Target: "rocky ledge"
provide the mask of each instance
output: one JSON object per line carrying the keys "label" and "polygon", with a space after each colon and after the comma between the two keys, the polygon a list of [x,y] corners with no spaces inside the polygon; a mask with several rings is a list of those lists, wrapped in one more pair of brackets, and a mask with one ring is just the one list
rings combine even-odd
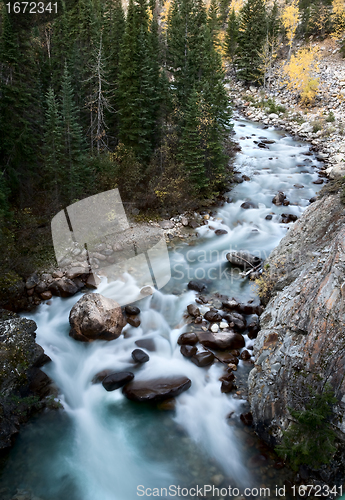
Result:
{"label": "rocky ledge", "polygon": [[257,432],[266,441],[273,446],[281,441],[282,433],[293,419],[288,408],[303,409],[310,393],[310,388],[320,393],[326,383],[330,383],[338,400],[333,409],[334,418],[332,423],[340,441],[345,442],[345,301],[345,208],[337,194],[321,199],[309,206],[268,259],[261,284],[261,293],[271,297],[260,319],[261,329],[254,344],[255,365],[249,376],[249,398]]}
{"label": "rocky ledge", "polygon": [[26,422],[31,414],[45,407],[47,403],[47,397],[51,392],[50,385],[52,380],[40,369],[49,359],[39,345],[35,343],[35,331],[37,326],[34,321],[23,318],[14,313],[0,309],[0,451],[10,447],[14,436],[18,433],[20,424]]}

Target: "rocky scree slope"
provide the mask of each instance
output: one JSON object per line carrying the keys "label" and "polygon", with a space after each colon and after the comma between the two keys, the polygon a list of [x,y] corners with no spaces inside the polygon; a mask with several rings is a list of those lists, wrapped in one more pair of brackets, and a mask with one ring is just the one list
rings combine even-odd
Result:
{"label": "rocky scree slope", "polygon": [[270,289],[271,297],[261,318],[261,330],[254,344],[255,365],[249,376],[249,399],[257,432],[262,438],[273,446],[282,440],[282,430],[286,430],[292,418],[287,408],[302,409],[307,401],[311,386],[320,393],[327,382],[332,385],[339,403],[333,409],[335,426],[341,441],[345,441],[345,240],[345,207],[341,204],[339,195],[332,195],[321,199],[309,206],[303,215],[294,225],[269,258],[266,270],[266,286]]}

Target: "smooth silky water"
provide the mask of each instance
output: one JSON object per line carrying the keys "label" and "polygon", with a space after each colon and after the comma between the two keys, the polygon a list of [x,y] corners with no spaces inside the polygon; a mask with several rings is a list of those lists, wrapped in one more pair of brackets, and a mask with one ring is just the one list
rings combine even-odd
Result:
{"label": "smooth silky water", "polygon": [[[68,313],[81,294],[68,299],[53,298],[51,305],[43,304],[32,317],[38,325],[37,341],[53,361],[43,368],[58,387],[63,410],[47,412],[35,418],[21,431],[1,476],[0,489],[4,498],[10,498],[21,488],[44,500],[133,500],[138,498],[137,487],[158,488],[180,485],[187,488],[212,484],[222,475],[222,485],[230,484],[241,489],[279,483],[279,477],[259,475],[265,469],[247,467],[254,450],[247,450],[255,441],[251,431],[244,429],[238,418],[247,405],[243,400],[220,392],[219,378],[224,368],[219,362],[208,368],[199,368],[181,355],[177,342],[178,336],[188,328],[183,317],[187,306],[194,301],[195,292],[187,290],[187,283],[192,279],[202,280],[210,293],[218,292],[243,301],[253,300],[258,303],[254,285],[228,264],[225,258],[227,251],[245,249],[265,259],[287,232],[289,225],[279,223],[281,213],[292,213],[300,216],[320,186],[311,184],[317,177],[318,161],[312,156],[304,156],[310,146],[295,141],[281,132],[238,119],[233,126],[243,151],[236,156],[235,167],[252,179],[236,186],[230,194],[233,201],[220,208],[207,224],[197,229],[199,239],[187,242],[172,243],[170,251],[172,278],[165,288],[140,301],[141,323],[139,328],[126,326],[125,335],[111,342],[99,341],[88,344],[80,343],[69,337]],[[91,384],[95,374],[105,369],[134,372],[136,381],[173,375],[185,375],[192,380],[192,388],[178,397],[175,411],[165,411],[128,401],[119,390],[107,393],[101,384]],[[133,278],[127,275],[122,281],[107,283],[103,281],[97,291],[107,297],[131,301],[138,290]],[[137,368],[130,357],[138,338],[155,338],[156,351],[149,353],[151,361]],[[294,205],[278,207],[272,204],[272,198],[280,189]],[[260,137],[275,140],[267,149],[259,149],[254,142]],[[240,361],[237,374],[247,375],[248,365]],[[243,209],[241,203],[251,200],[257,208]],[[226,229],[228,234],[216,237],[215,229]],[[264,219],[269,213],[274,213],[272,221]],[[305,188],[295,188],[293,184],[302,184]],[[246,338],[246,345],[253,343]]]}

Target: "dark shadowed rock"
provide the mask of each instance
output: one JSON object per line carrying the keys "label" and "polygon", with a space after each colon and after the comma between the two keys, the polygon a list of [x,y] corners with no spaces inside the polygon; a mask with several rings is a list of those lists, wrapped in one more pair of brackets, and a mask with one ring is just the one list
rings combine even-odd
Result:
{"label": "dark shadowed rock", "polygon": [[269,214],[267,215],[266,215],[265,219],[268,220],[272,220],[273,216],[274,215]]}
{"label": "dark shadowed rock", "polygon": [[56,280],[49,285],[49,290],[53,295],[58,296],[65,298],[75,295],[78,291],[79,290],[75,283],[71,280],[67,278],[62,278]]}
{"label": "dark shadowed rock", "polygon": [[85,341],[102,340],[111,340],[116,339],[120,335],[125,324],[125,320],[120,307],[118,303],[112,299],[107,298],[95,293],[90,293],[84,295],[73,307],[70,313],[69,320],[71,326],[70,335],[77,340]]}
{"label": "dark shadowed rock", "polygon": [[198,342],[198,338],[195,332],[188,332],[188,333],[184,333],[179,336],[177,343],[180,345],[194,345]]}
{"label": "dark shadowed rock", "polygon": [[29,289],[27,290],[34,288],[37,284],[38,286],[39,281],[40,281],[38,276],[35,272],[31,277],[29,277],[25,284],[26,289]]}
{"label": "dark shadowed rock", "polygon": [[221,392],[224,393],[229,393],[233,390],[234,386],[233,382],[228,380],[223,380],[221,386]]}
{"label": "dark shadowed rock", "polygon": [[223,317],[230,323],[233,323],[236,330],[240,331],[244,331],[246,327],[246,320],[240,313],[234,312],[231,313],[227,314]]}
{"label": "dark shadowed rock", "polygon": [[251,322],[248,326],[248,336],[251,340],[256,338],[258,334],[259,330],[259,324],[256,322]]}
{"label": "dark shadowed rock", "polygon": [[126,319],[128,323],[132,326],[136,328],[140,326],[141,322],[139,318],[136,316],[127,316]]}
{"label": "dark shadowed rock", "polygon": [[197,347],[193,345],[181,345],[180,350],[181,354],[185,357],[189,358],[193,356],[197,353]]}
{"label": "dark shadowed rock", "polygon": [[203,283],[196,281],[193,280],[188,283],[188,289],[196,291],[200,293],[206,290],[206,286]]}
{"label": "dark shadowed rock", "polygon": [[50,300],[52,297],[52,293],[48,290],[46,291],[41,293],[40,296],[42,300]]}
{"label": "dark shadowed rock", "polygon": [[124,386],[127,383],[134,379],[134,374],[130,372],[120,372],[118,373],[113,373],[105,377],[102,382],[103,387],[108,391],[112,391]]}
{"label": "dark shadowed rock", "polygon": [[149,361],[149,357],[147,353],[140,349],[135,349],[132,353],[131,355],[134,361],[138,363],[145,363]]}
{"label": "dark shadowed rock", "polygon": [[244,425],[249,426],[251,426],[253,423],[253,416],[251,412],[246,412],[248,413],[242,414],[241,413],[240,418]]}
{"label": "dark shadowed rock", "polygon": [[217,236],[221,236],[229,233],[227,232],[229,231],[227,231],[223,229],[218,229],[215,231],[215,235]]}
{"label": "dark shadowed rock", "polygon": [[245,349],[244,349],[241,354],[240,357],[243,361],[246,361],[250,359],[251,358],[251,354]]}
{"label": "dark shadowed rock", "polygon": [[282,214],[282,222],[285,223],[295,222],[298,218],[296,215],[292,214]]}
{"label": "dark shadowed rock", "polygon": [[240,362],[239,361],[235,355],[231,352],[229,350],[223,351],[218,351],[214,350],[214,354],[217,359],[222,362],[227,364],[231,363],[236,365]]}
{"label": "dark shadowed rock", "polygon": [[241,204],[241,208],[246,209],[258,208],[257,207],[257,205],[255,203],[251,202],[244,202]]}
{"label": "dark shadowed rock", "polygon": [[187,306],[187,310],[190,315],[194,317],[199,317],[200,315],[200,311],[198,307],[194,304],[190,304]]}
{"label": "dark shadowed rock", "polygon": [[191,361],[199,367],[205,367],[211,365],[214,361],[215,358],[212,352],[199,352],[194,355],[191,359]]}
{"label": "dark shadowed rock", "polygon": [[198,338],[200,343],[206,347],[213,349],[218,350],[239,349],[245,346],[245,342],[243,337],[241,334],[231,331],[227,331],[221,330],[216,333],[206,332],[198,332]]}
{"label": "dark shadowed rock", "polygon": [[234,310],[238,307],[239,303],[234,299],[230,299],[226,301],[223,301],[222,304],[222,308],[230,311]]}
{"label": "dark shadowed rock", "polygon": [[126,305],[125,307],[125,311],[127,315],[134,316],[139,315],[140,313],[140,309],[138,307],[130,305]]}
{"label": "dark shadowed rock", "polygon": [[191,384],[191,380],[186,377],[182,376],[180,377],[173,377],[156,379],[145,381],[132,381],[123,388],[123,394],[130,400],[138,402],[156,402],[175,397],[190,388]]}
{"label": "dark shadowed rock", "polygon": [[210,322],[220,322],[222,319],[222,315],[216,311],[207,311],[204,316],[205,319]]}

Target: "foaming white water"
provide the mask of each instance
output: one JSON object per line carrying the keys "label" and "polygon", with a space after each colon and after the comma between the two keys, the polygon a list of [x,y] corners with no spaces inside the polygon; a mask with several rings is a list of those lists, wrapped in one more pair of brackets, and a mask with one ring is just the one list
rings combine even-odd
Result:
{"label": "foaming white water", "polygon": [[[157,292],[139,302],[141,325],[137,329],[126,325],[124,336],[110,342],[102,341],[84,344],[69,338],[68,313],[80,295],[67,299],[54,298],[51,305],[43,304],[32,317],[38,324],[37,341],[53,361],[44,368],[58,387],[63,405],[72,425],[63,450],[56,444],[52,444],[50,469],[44,486],[38,489],[33,478],[29,485],[42,499],[57,500],[67,497],[59,488],[59,480],[66,477],[75,490],[67,489],[68,500],[133,500],[137,498],[136,486],[166,487],[170,484],[206,484],[211,478],[203,473],[188,474],[194,463],[199,460],[199,472],[203,469],[209,457],[218,460],[218,468],[228,479],[244,486],[250,486],[250,476],[245,469],[241,446],[226,418],[229,413],[240,414],[243,402],[220,392],[219,378],[223,371],[219,363],[207,369],[199,368],[181,355],[177,341],[179,334],[189,330],[183,319],[187,304],[194,302],[195,292],[185,290],[189,279],[205,279],[210,290],[230,294],[244,301],[255,297],[255,293],[248,283],[237,275],[227,273],[226,253],[230,250],[244,249],[266,258],[290,227],[279,222],[282,213],[301,215],[315,191],[312,181],[317,179],[316,169],[317,161],[305,156],[309,146],[295,142],[271,129],[263,130],[257,125],[244,121],[235,123],[236,138],[240,140],[243,152],[236,157],[237,168],[252,179],[237,185],[230,195],[234,201],[222,207],[198,232],[202,239],[197,246],[182,245],[170,253],[173,281],[180,295]],[[171,416],[127,401],[120,390],[106,392],[102,385],[92,383],[95,374],[105,369],[134,372],[137,381],[183,374],[192,380],[192,387],[177,398],[176,412]],[[131,303],[138,296],[138,288],[133,277],[125,273],[122,280],[110,283],[103,281],[97,292],[123,303]],[[155,351],[149,353],[150,361],[138,368],[132,363],[131,352],[136,347],[135,340],[154,339]],[[280,189],[294,205],[278,208],[272,204],[272,198]],[[276,141],[266,149],[259,149],[254,141],[260,141],[259,136]],[[256,208],[241,208],[243,201],[253,202]],[[226,229],[227,235],[215,236],[215,229]],[[190,452],[192,442],[197,443],[199,452]],[[184,463],[185,457],[194,454],[193,462]],[[181,438],[181,429],[186,431],[190,439]],[[265,220],[266,215],[272,215],[272,220]],[[239,372],[243,364],[240,360]]]}

